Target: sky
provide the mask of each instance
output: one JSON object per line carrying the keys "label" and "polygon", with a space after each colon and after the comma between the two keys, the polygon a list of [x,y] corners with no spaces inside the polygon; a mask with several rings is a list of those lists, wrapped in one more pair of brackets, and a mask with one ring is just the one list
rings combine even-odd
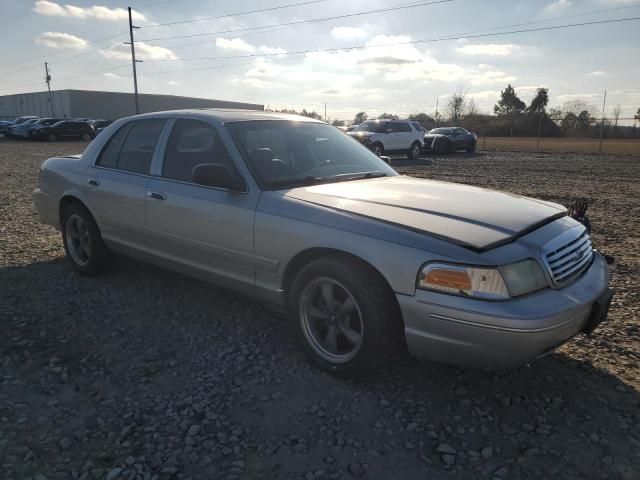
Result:
{"label": "sky", "polygon": [[0,36],[4,50],[0,59],[0,95],[45,90],[43,62],[49,62],[54,90],[71,88],[92,90],[133,91],[129,38],[127,5],[132,7],[135,30],[139,92],[168,94],[260,103],[272,108],[314,109],[324,115],[325,103],[328,119],[350,120],[360,110],[374,117],[385,111],[403,116],[413,113],[442,111],[450,94],[463,91],[481,112],[490,113],[502,90],[510,83],[527,104],[540,86],[549,89],[550,107],[580,99],[597,112],[602,108],[603,94],[607,90],[607,116],[620,104],[623,117],[633,117],[640,105],[640,20],[517,33],[513,31],[640,16],[640,0],[269,0],[147,0],[126,2],[115,0],[0,0]]}

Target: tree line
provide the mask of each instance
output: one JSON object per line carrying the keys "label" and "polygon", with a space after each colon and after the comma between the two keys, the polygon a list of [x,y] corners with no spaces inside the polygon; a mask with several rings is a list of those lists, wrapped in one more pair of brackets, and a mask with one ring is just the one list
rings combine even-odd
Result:
{"label": "tree line", "polygon": [[[501,93],[498,101],[493,108],[494,115],[481,113],[474,99],[463,90],[459,89],[448,97],[442,112],[436,112],[432,115],[423,112],[411,114],[408,119],[417,121],[427,130],[440,126],[461,126],[480,135],[495,136],[530,136],[557,137],[598,137],[602,128],[605,138],[636,138],[640,133],[636,127],[636,122],[640,122],[640,107],[637,111],[633,127],[620,126],[619,122],[622,111],[620,105],[614,106],[611,117],[598,118],[596,107],[581,99],[566,102],[558,107],[549,108],[549,90],[541,86],[527,106],[510,83]],[[356,125],[371,119],[399,119],[398,115],[386,112],[371,118],[365,111],[357,112],[351,124]],[[321,120],[324,118],[317,111],[282,109],[275,112],[298,114]],[[344,120],[334,119],[331,124],[338,127],[348,125]]]}

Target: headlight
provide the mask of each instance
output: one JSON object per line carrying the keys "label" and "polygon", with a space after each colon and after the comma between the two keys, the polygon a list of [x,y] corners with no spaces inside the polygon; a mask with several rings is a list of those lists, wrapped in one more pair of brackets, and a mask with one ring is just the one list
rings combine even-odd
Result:
{"label": "headlight", "polygon": [[418,288],[434,290],[452,294],[490,300],[505,300],[511,297],[522,295],[546,287],[547,282],[538,264],[532,259],[497,268],[493,267],[474,267],[462,265],[443,263],[430,263],[423,266],[419,273],[417,283]]}
{"label": "headlight", "polygon": [[529,259],[523,261],[507,265],[500,268],[504,280],[512,296],[518,296],[544,288],[548,286],[547,281],[538,263],[534,259]]}

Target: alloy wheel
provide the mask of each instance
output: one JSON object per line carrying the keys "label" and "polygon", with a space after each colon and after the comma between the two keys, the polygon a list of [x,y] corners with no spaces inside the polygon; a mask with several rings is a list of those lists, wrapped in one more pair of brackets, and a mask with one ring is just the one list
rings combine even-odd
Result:
{"label": "alloy wheel", "polygon": [[324,277],[313,280],[307,284],[302,293],[299,304],[300,312],[299,316],[303,333],[314,353],[330,363],[346,363],[352,359],[358,354],[363,342],[364,325],[360,309],[354,297],[345,286],[331,278]]}
{"label": "alloy wheel", "polygon": [[90,236],[88,227],[85,221],[79,215],[73,214],[68,217],[66,224],[65,232],[69,254],[70,254],[74,262],[81,266],[85,266],[89,261],[92,249],[92,242]]}

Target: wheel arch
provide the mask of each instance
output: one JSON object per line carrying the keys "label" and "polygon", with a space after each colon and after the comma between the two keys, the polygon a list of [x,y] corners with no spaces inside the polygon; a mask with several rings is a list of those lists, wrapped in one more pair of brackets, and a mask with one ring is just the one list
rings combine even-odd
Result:
{"label": "wheel arch", "polygon": [[394,291],[390,284],[378,268],[362,257],[350,252],[336,248],[324,247],[311,247],[298,253],[293,257],[289,261],[285,267],[282,279],[281,286],[285,299],[285,304],[288,304],[288,297],[291,286],[296,275],[307,265],[315,260],[331,256],[340,256],[357,262],[365,266],[381,279],[387,289],[394,312],[394,317],[399,321],[400,337],[404,345],[404,322],[401,310]]}
{"label": "wheel arch", "polygon": [[78,194],[77,192],[72,191],[70,192],[65,192],[60,199],[58,211],[60,224],[62,227],[62,218],[64,209],[73,204],[76,204],[81,206],[87,210],[90,213],[97,225],[97,221],[95,215],[89,207],[83,196]]}

